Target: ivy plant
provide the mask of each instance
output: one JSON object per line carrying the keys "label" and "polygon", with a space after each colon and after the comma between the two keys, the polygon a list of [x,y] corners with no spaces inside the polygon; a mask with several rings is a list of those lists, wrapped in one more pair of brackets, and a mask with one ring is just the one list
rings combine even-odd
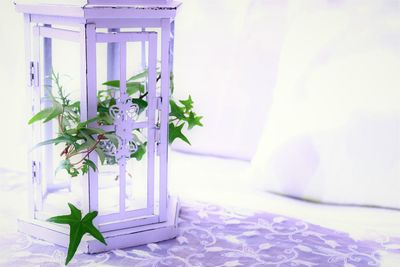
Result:
{"label": "ivy plant", "polygon": [[[35,146],[37,147],[47,145],[63,145],[60,155],[60,162],[56,172],[64,170],[72,177],[88,173],[90,168],[94,171],[98,170],[97,164],[89,159],[90,153],[97,153],[101,165],[107,165],[117,164],[115,157],[106,153],[104,143],[111,143],[117,147],[119,142],[115,131],[105,131],[100,127],[104,125],[113,125],[114,120],[110,113],[110,108],[116,104],[121,81],[113,80],[103,83],[104,88],[97,91],[97,116],[81,122],[80,109],[80,102],[72,100],[70,95],[66,94],[60,79],[60,75],[53,72],[52,79],[55,86],[55,94],[47,88],[47,94],[52,106],[43,109],[37,113],[29,120],[29,124],[41,122],[46,123],[53,120],[56,124],[58,129],[55,138],[43,141]],[[170,106],[169,121],[169,145],[178,139],[190,145],[190,141],[184,132],[198,126],[203,126],[201,121],[202,116],[197,115],[193,109],[194,103],[190,94],[187,99],[175,100],[172,96],[169,102]],[[72,214],[52,217],[48,221],[61,224],[68,224],[70,228],[70,239],[66,264],[72,259],[84,234],[88,233],[101,242],[105,244],[104,238],[91,222],[97,215],[97,211],[90,212],[82,220],[82,211],[68,202]],[[148,93],[145,86],[145,81],[147,77],[147,69],[129,78],[126,83],[127,93],[131,101],[138,106],[139,115],[146,111],[148,104],[146,97]],[[146,153],[146,138],[140,129],[135,129],[132,133],[133,139],[137,147],[136,151],[129,156],[139,162]],[[173,76],[171,73],[171,94],[174,90]],[[157,82],[162,78],[158,72]]]}
{"label": "ivy plant", "polygon": [[69,263],[73,257],[85,233],[87,233],[91,235],[103,244],[107,245],[107,244],[103,236],[99,231],[93,224],[93,219],[97,216],[98,212],[94,211],[88,213],[82,218],[82,212],[76,207],[73,204],[69,203],[68,204],[71,213],[68,215],[64,215],[52,217],[46,221],[62,224],[67,224],[70,226],[69,241],[69,245],[65,265]]}

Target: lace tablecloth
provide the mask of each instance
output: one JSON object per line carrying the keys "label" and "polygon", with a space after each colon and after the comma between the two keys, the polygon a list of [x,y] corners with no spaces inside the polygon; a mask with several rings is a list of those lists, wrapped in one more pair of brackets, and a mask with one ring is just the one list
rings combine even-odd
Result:
{"label": "lace tablecloth", "polygon": [[[241,266],[321,266],[325,267],[334,266],[344,266],[348,267],[357,266],[400,266],[400,238],[378,235],[372,240],[355,240],[347,234],[283,216],[261,212],[228,208],[210,204],[194,202],[183,202],[179,223],[180,233],[176,239],[123,250],[115,250],[95,255],[77,254],[68,266],[182,266],[224,266],[228,267]],[[22,203],[15,202],[17,197],[24,193],[24,187],[18,173],[3,171],[0,192],[3,196],[3,201],[0,207],[1,216],[0,243],[0,266],[63,266],[67,249],[15,232],[15,221]]]}

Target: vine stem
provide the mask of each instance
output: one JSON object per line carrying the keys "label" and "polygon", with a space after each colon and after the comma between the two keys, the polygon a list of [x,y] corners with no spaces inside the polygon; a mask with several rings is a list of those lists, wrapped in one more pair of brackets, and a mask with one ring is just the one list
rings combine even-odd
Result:
{"label": "vine stem", "polygon": [[146,92],[138,98],[142,99],[148,95],[148,92]]}
{"label": "vine stem", "polygon": [[97,139],[94,145],[87,151],[86,155],[82,157],[83,158],[79,160],[79,161],[75,163],[72,163],[70,164],[74,166],[82,162],[85,158],[89,156],[90,153],[94,151],[99,142],[103,139],[104,139],[104,135],[103,134],[99,134],[101,135],[98,135]]}

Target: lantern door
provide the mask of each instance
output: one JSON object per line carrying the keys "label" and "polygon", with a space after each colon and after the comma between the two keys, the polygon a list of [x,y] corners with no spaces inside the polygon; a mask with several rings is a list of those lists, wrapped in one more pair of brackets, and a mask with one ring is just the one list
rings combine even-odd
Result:
{"label": "lantern door", "polygon": [[[44,110],[49,110],[49,114],[59,114],[64,97],[67,97],[76,110],[71,111],[79,121],[80,81],[80,36],[78,27],[68,29],[55,27],[48,24],[28,24],[31,42],[28,46],[32,53],[30,58],[28,84],[31,92],[32,104],[32,115]],[[62,170],[59,166],[65,159],[61,155],[66,147],[58,143],[56,139],[62,131],[59,123],[63,116],[57,115],[50,120],[45,119],[32,123],[32,147],[31,151],[32,185],[30,185],[32,217],[43,221],[58,214],[65,214],[69,211],[67,203],[72,203],[80,208],[83,194],[82,179],[78,177],[71,178],[69,174]]]}
{"label": "lantern door", "polygon": [[[82,98],[87,99],[87,119],[96,114],[108,118],[100,121],[100,125],[92,125],[100,128],[105,132],[104,139],[99,141],[101,153],[91,154],[89,158],[99,166],[98,171],[90,170],[87,179],[87,187],[88,193],[85,200],[89,210],[99,210],[99,215],[96,221],[101,231],[105,231],[151,224],[160,222],[159,213],[159,179],[157,173],[156,149],[158,140],[160,115],[159,108],[160,98],[157,91],[157,33],[145,31],[134,32],[111,30],[96,32],[90,24],[86,30],[88,36],[95,35],[95,43],[87,42],[87,96]],[[108,82],[102,84],[102,89],[97,81],[107,78]],[[107,104],[107,97],[113,102]],[[105,103],[106,107],[99,106],[100,103]],[[100,114],[103,107],[106,113]]]}

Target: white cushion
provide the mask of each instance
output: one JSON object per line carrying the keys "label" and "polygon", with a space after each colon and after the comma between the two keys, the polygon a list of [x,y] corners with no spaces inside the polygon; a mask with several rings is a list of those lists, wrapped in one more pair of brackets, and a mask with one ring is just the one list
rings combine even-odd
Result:
{"label": "white cushion", "polygon": [[334,5],[329,1],[309,2],[291,1],[289,12],[289,27],[282,52],[277,86],[263,135],[252,163],[252,173],[261,189],[317,201],[347,204],[369,205],[400,208],[400,27],[399,6],[389,7],[386,1],[366,1],[360,5],[353,1],[341,1]]}

